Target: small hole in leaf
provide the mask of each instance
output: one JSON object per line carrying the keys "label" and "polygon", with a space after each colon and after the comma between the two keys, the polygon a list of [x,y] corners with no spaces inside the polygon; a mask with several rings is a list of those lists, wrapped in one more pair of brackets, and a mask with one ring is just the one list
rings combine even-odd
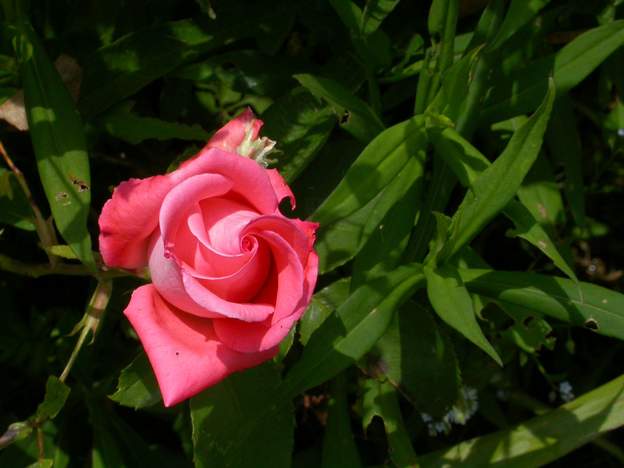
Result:
{"label": "small hole in leaf", "polygon": [[598,330],[599,328],[598,322],[594,319],[593,318],[589,318],[585,321],[584,326],[587,328],[591,330]]}
{"label": "small hole in leaf", "polygon": [[89,186],[86,182],[75,177],[71,175],[70,174],[70,178],[71,180],[73,185],[77,187],[79,192],[81,192],[88,191],[90,187]]}
{"label": "small hole in leaf", "polygon": [[68,193],[66,192],[57,192],[55,195],[55,200],[60,203],[64,206],[67,206],[71,204],[71,201]]}
{"label": "small hole in leaf", "polygon": [[340,124],[343,125],[347,124],[349,122],[351,115],[350,111],[346,110],[340,118],[339,121]]}

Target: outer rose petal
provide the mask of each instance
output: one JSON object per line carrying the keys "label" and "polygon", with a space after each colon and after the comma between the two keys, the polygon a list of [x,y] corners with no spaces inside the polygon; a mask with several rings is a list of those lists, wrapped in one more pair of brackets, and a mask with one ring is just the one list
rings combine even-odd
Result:
{"label": "outer rose petal", "polygon": [[100,251],[106,265],[113,267],[119,267],[129,269],[137,269],[146,266],[148,253],[149,239],[158,224],[160,207],[164,198],[173,186],[173,182],[166,176],[155,176],[144,179],[131,179],[120,184],[114,191],[111,199],[106,202],[102,210],[99,220],[100,233],[99,240]]}
{"label": "outer rose petal", "polygon": [[208,387],[215,384],[233,372],[257,365],[273,357],[278,352],[276,348],[253,354],[240,353],[228,348],[217,339],[212,326],[212,321],[181,312],[162,299],[156,290],[152,285],[145,285],[135,290],[125,313],[139,337],[155,373],[162,395],[165,406],[169,407],[198,393]]}
{"label": "outer rose petal", "polygon": [[286,183],[283,178],[276,169],[267,169],[266,171],[268,175],[278,200],[280,202],[285,198],[289,198],[290,204],[292,209],[296,209],[296,201],[294,196],[290,188]]}
{"label": "outer rose petal", "polygon": [[263,124],[262,120],[256,119],[249,107],[234,119],[228,122],[225,126],[218,130],[208,142],[204,149],[213,148],[217,148],[229,152],[236,153],[237,147],[241,144],[245,137],[248,130],[252,132],[250,136],[252,140],[256,139]]}

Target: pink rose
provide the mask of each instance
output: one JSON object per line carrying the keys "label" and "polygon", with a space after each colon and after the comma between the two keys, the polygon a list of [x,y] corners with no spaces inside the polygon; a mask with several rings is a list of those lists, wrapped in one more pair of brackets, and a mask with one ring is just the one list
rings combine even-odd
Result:
{"label": "pink rose", "polygon": [[316,283],[318,258],[313,248],[317,224],[282,216],[279,210],[279,202],[287,196],[294,205],[292,192],[276,170],[267,170],[248,156],[261,157],[274,143],[258,136],[262,123],[248,110],[218,131],[199,154],[169,174],[122,182],[104,206],[99,221],[100,230],[99,243],[103,259],[107,266],[129,269],[149,268],[152,283],[135,289],[125,312],[146,351],[158,381],[165,405],[171,406],[218,382],[231,373],[262,363],[275,355],[280,344],[307,307]]}

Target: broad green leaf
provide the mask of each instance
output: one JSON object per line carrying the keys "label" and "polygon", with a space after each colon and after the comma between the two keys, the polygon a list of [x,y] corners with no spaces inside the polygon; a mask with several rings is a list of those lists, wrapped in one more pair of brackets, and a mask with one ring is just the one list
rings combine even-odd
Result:
{"label": "broad green leaf", "polygon": [[70,392],[70,388],[68,387],[55,376],[50,376],[46,383],[46,388],[44,400],[37,408],[34,418],[37,421],[42,421],[55,418],[65,404]]}
{"label": "broad green leaf", "polygon": [[366,103],[356,96],[347,88],[335,81],[327,78],[322,78],[307,74],[293,75],[297,81],[314,95],[326,101],[333,106],[336,113],[339,117],[340,125],[347,131],[363,143],[367,143],[384,130],[384,125],[378,116]]}
{"label": "broad green leaf", "polygon": [[313,333],[327,318],[331,314],[349,297],[350,283],[350,277],[338,280],[314,294],[306,312],[299,321],[299,330],[300,340],[302,344],[306,345]]}
{"label": "broad green leaf", "polygon": [[420,265],[413,264],[401,267],[384,277],[376,279],[360,287],[337,309],[336,313],[329,316],[312,336],[307,344],[301,357],[293,366],[285,377],[280,393],[285,398],[290,398],[331,378],[359,359],[370,350],[387,328],[394,312],[417,288],[423,286],[424,280]]}
{"label": "broad green leaf", "polygon": [[370,354],[368,365],[373,374],[383,376],[420,411],[441,418],[457,400],[459,388],[461,384],[460,371],[451,339],[439,328],[428,309],[411,300],[403,306],[394,317],[389,327]]}
{"label": "broad green leaf", "polygon": [[492,42],[488,45],[489,49],[497,49],[516,32],[531,21],[551,0],[512,0],[506,15],[497,33]]}
{"label": "broad green leaf", "polygon": [[[344,263],[354,256],[396,200],[400,199],[413,181],[422,174],[426,137],[423,127],[424,123],[422,116],[418,116],[387,129],[375,138],[364,150],[352,165],[345,176],[335,189],[311,217],[312,220],[321,223],[316,246],[320,256],[320,272],[326,272]],[[389,196],[384,194],[385,190],[389,190]],[[381,206],[375,210],[377,203]]]}
{"label": "broad green leaf", "polygon": [[539,153],[552,106],[555,91],[551,81],[548,92],[542,104],[531,118],[515,132],[502,154],[475,180],[454,216],[451,223],[449,241],[441,254],[444,259],[448,259],[474,238],[486,224],[508,204],[515,194]]}
{"label": "broad green leaf", "polygon": [[420,207],[420,193],[422,189],[422,178],[415,180],[409,189],[394,205],[386,214],[355,258],[353,266],[353,274],[350,288],[355,289],[360,285],[377,276],[383,275],[393,270],[402,260],[414,223],[415,216]]}
{"label": "broad green leaf", "polygon": [[287,399],[276,400],[273,394],[279,383],[279,373],[269,363],[258,367],[234,374],[191,399],[190,405],[193,431],[194,461],[196,467],[226,467],[230,468],[263,467],[272,468],[289,467],[293,442],[294,416],[291,402]]}
{"label": "broad green leaf", "polygon": [[544,466],[592,440],[601,434],[624,425],[624,375],[613,380],[556,409],[529,420],[515,427],[466,441],[447,449],[420,457],[421,466],[426,468],[464,466],[490,466],[510,468],[521,468],[531,466]]}
{"label": "broad green leaf", "polygon": [[587,224],[585,212],[585,201],[582,162],[583,158],[580,137],[577,129],[572,102],[567,95],[560,95],[553,106],[553,113],[546,134],[546,141],[548,149],[554,160],[563,165],[565,174],[564,191],[572,214],[576,223],[583,227]]}
{"label": "broad green leaf", "polygon": [[362,34],[367,35],[376,31],[384,20],[393,10],[399,2],[399,0],[368,0],[363,9],[360,21],[360,29]]}
{"label": "broad green leaf", "polygon": [[137,409],[147,407],[158,403],[161,399],[160,391],[151,366],[144,352],[140,352],[138,356],[126,367],[120,372],[116,391],[109,397],[113,400],[122,405],[131,407]]}
{"label": "broad green leaf", "polygon": [[[428,130],[429,137],[436,150],[436,154],[442,156],[462,185],[466,187],[471,187],[479,177],[491,164],[489,160],[452,128],[433,127]],[[558,268],[572,279],[576,279],[574,272],[557,249],[549,234],[538,222],[526,206],[517,201],[512,199],[502,211],[514,224],[515,228],[513,234],[526,240],[536,247],[551,259]]]}
{"label": "broad green leaf", "polygon": [[359,25],[362,24],[362,11],[355,3],[350,0],[329,0],[329,2],[336,12],[345,26],[351,31],[355,31],[359,29]]}
{"label": "broad green leaf", "polygon": [[565,93],[581,82],[604,61],[607,57],[624,44],[624,20],[619,20],[603,26],[596,27],[582,34],[566,45],[554,55],[540,59],[533,63],[523,70],[513,70],[506,76],[497,80],[496,85],[485,105],[481,115],[482,121],[493,122],[503,120],[510,117],[531,111],[537,107],[547,89],[546,78],[552,75],[558,95]]}
{"label": "broad green leaf", "polygon": [[528,208],[535,219],[546,228],[554,231],[554,227],[565,222],[563,202],[551,165],[542,153],[542,156],[537,158],[533,166],[518,190],[517,194],[519,199],[524,206]]}
{"label": "broad green leaf", "polygon": [[496,271],[477,269],[458,269],[459,275],[469,291],[496,300],[503,305],[507,303],[514,304],[577,326],[582,326],[608,336],[624,339],[624,295],[593,284],[533,273]]}
{"label": "broad green leaf", "polygon": [[430,301],[436,313],[449,325],[489,355],[495,361],[502,366],[502,361],[497,352],[484,335],[477,321],[473,303],[467,289],[456,271],[448,267],[444,267],[436,270],[426,266],[424,272],[427,282],[427,293]]}
{"label": "broad green leaf", "polygon": [[369,426],[374,416],[379,416],[383,421],[389,448],[388,449],[390,458],[396,467],[415,468],[419,466],[417,458],[410,440],[410,436],[404,424],[399,405],[397,395],[393,387],[387,382],[382,383],[369,378],[364,385],[363,408],[363,413],[362,421],[365,428]]}
{"label": "broad green leaf", "polygon": [[21,64],[26,108],[30,132],[40,178],[58,230],[83,263],[94,268],[95,264],[91,248],[91,241],[87,227],[87,218],[89,210],[91,187],[89,164],[83,126],[70,95],[31,26],[23,21],[18,28],[17,36],[14,41],[17,55]]}
{"label": "broad green leaf", "polygon": [[322,464],[323,468],[354,468],[361,467],[362,465],[354,440],[351,424],[350,410],[347,395],[347,380],[343,372],[335,378],[331,387],[331,395],[328,404],[328,412],[327,423],[323,440],[322,457]]}
{"label": "broad green leaf", "polygon": [[558,250],[547,231],[538,222],[530,211],[522,203],[512,200],[504,210],[504,214],[514,223],[515,227],[512,234],[525,240],[533,245],[552,260],[555,265],[565,274],[573,280],[577,280],[575,272]]}
{"label": "broad green leaf", "polygon": [[277,142],[277,149],[280,153],[275,156],[280,173],[289,184],[307,167],[327,140],[336,122],[335,118],[330,108],[323,105],[315,98],[301,88],[296,88],[273,103],[261,116],[264,121],[263,134]]}
{"label": "broad green leaf", "polygon": [[415,157],[407,161],[401,172],[371,201],[347,218],[339,220],[333,225],[327,226],[326,230],[321,229],[316,246],[317,251],[320,257],[320,271],[328,271],[348,261],[359,252],[369,238],[378,228],[383,220],[384,215],[392,208],[396,201],[404,198],[416,180],[422,177],[423,169],[423,164],[421,159]]}
{"label": "broad green leaf", "polygon": [[504,305],[504,309],[514,320],[514,324],[507,329],[501,332],[501,335],[509,340],[525,352],[537,354],[543,346],[552,351],[555,341],[555,337],[551,336],[552,328],[548,322],[530,311],[524,308],[508,303]]}
{"label": "broad green leaf", "polygon": [[34,231],[33,214],[27,199],[13,174],[4,168],[0,168],[0,223],[11,225],[20,229],[30,231]]}
{"label": "broad green leaf", "polygon": [[210,136],[210,132],[207,132],[198,125],[187,125],[174,122],[170,122],[155,118],[140,116],[121,109],[105,113],[97,118],[96,124],[104,129],[109,134],[114,137],[132,144],[137,144],[149,139],[162,140],[178,139],[196,141],[207,141]]}

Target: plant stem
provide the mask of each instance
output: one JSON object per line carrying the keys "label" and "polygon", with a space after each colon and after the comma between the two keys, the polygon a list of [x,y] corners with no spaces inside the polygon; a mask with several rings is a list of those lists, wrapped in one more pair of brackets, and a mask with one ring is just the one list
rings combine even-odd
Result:
{"label": "plant stem", "polygon": [[[93,272],[83,265],[74,264],[58,263],[54,265],[48,264],[32,264],[19,261],[2,254],[0,254],[0,270],[34,278],[38,278],[42,276],[53,275],[76,276],[92,276]],[[132,276],[132,274],[122,270],[113,269],[111,270],[102,270],[97,273],[97,277],[105,279],[126,276]]]}
{"label": "plant stem", "polygon": [[5,162],[16,178],[30,206],[34,216],[34,222],[37,233],[42,245],[46,251],[50,264],[54,266],[57,262],[57,258],[49,253],[46,248],[56,244],[57,242],[55,234],[51,226],[47,223],[33,197],[26,180],[22,172],[14,163],[0,140],[0,152]]}
{"label": "plant stem", "polygon": [[109,279],[99,281],[88,305],[85,315],[77,325],[75,330],[80,329],[80,334],[75,346],[62,373],[58,379],[64,383],[90,331],[93,339],[96,333],[109,301],[112,293],[112,281]]}

